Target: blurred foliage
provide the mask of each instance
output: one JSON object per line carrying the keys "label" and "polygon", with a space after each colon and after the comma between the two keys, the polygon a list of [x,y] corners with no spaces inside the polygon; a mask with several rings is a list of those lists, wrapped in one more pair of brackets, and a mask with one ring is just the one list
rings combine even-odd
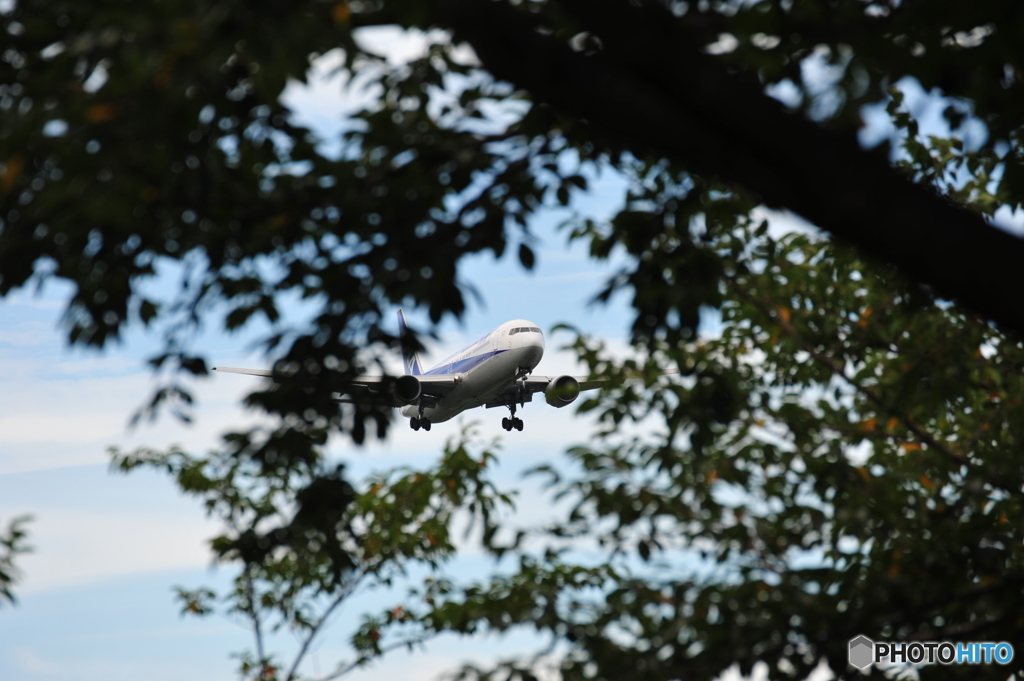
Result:
{"label": "blurred foliage", "polygon": [[[846,249],[797,233],[777,241],[755,236],[750,225],[714,240],[712,248],[733,252],[720,337],[676,344],[657,341],[641,346],[643,360],[619,364],[582,339],[578,347],[597,373],[619,376],[616,387],[583,403],[606,425],[598,441],[570,450],[570,464],[541,468],[557,497],[572,504],[563,521],[530,532],[539,545],[595,547],[606,557],[581,563],[575,553],[565,553],[484,587],[470,588],[421,613],[423,625],[469,632],[527,620],[571,644],[561,667],[562,678],[714,678],[734,662],[748,675],[758,660],[767,664],[769,678],[805,678],[822,662],[839,678],[861,678],[846,666],[846,642],[862,632],[878,640],[1018,640],[1024,594],[1021,434],[1021,346],[966,312],[934,301],[894,272],[867,265]],[[1005,678],[1020,665],[1011,668],[922,667],[919,678]],[[637,386],[625,378],[639,371],[650,377],[677,365],[683,380]],[[444,617],[463,608],[477,616],[457,624]],[[479,603],[500,603],[500,608],[478,613]],[[585,576],[565,583],[563,575],[576,569]]]}
{"label": "blurred foliage", "polygon": [[[492,669],[464,668],[461,678],[535,678],[553,650],[561,652],[554,665],[563,679],[713,679],[734,663],[745,676],[761,661],[769,678],[803,679],[823,664],[838,678],[862,678],[862,673],[846,666],[847,641],[862,633],[877,640],[1017,641],[1024,622],[1024,513],[1020,501],[1024,347],[979,317],[933,297],[919,285],[819,236],[796,232],[772,239],[739,198],[696,188],[691,193],[737,210],[713,230],[700,213],[687,224],[699,236],[683,250],[671,225],[657,231],[661,243],[644,242],[635,266],[608,284],[629,291],[644,281],[644,295],[659,301],[674,294],[683,263],[711,259],[721,274],[721,336],[679,341],[668,328],[647,336],[627,362],[610,357],[601,345],[581,335],[574,345],[595,376],[610,377],[610,387],[580,407],[597,415],[602,426],[593,441],[568,451],[569,460],[534,470],[568,509],[557,523],[505,532],[508,542],[492,549],[496,556],[521,555],[521,568],[484,584],[443,584],[418,594],[420,608],[407,610],[424,631],[445,630],[469,634],[527,625],[551,637],[551,646],[533,659],[511,661]],[[1010,667],[893,666],[873,670],[870,677],[1004,678],[1022,669],[1018,660]],[[622,235],[614,226],[587,222],[573,232],[601,252]],[[633,187],[636,202],[649,202],[660,183]],[[391,622],[386,612],[364,626],[377,631]],[[678,367],[680,380],[662,377]]]}
{"label": "blurred foliage", "polygon": [[[212,547],[218,559],[240,568],[233,593],[179,589],[183,610],[200,615],[222,606],[252,624],[258,649],[241,657],[244,677],[292,679],[331,614],[359,585],[390,583],[414,565],[437,567],[452,555],[451,522],[464,513],[479,520],[484,548],[519,567],[472,586],[432,578],[416,586],[403,607],[368,616],[354,638],[354,664],[445,631],[467,633],[532,626],[552,640],[540,656],[461,675],[528,679],[552,656],[563,678],[712,679],[735,662],[745,674],[760,660],[771,678],[802,678],[823,663],[838,677],[860,678],[846,667],[846,642],[859,633],[878,639],[1019,640],[1023,619],[1020,339],[895,269],[818,235],[771,236],[759,207],[766,195],[815,202],[833,216],[877,198],[833,181],[818,195],[793,180],[794,167],[829,166],[837,149],[867,168],[896,166],[901,186],[924,187],[948,215],[987,216],[1024,203],[1021,52],[1024,6],[1014,0],[972,3],[943,0],[788,0],[691,2],[398,0],[220,2],[169,0],[141,5],[110,0],[14,0],[0,14],[0,296],[59,277],[74,287],[64,319],[70,344],[106,348],[132,324],[150,326],[166,340],[151,366],[167,377],[139,415],[170,406],[187,418],[191,399],[184,377],[207,374],[206,356],[192,346],[202,324],[230,330],[267,328],[265,349],[287,381],[272,382],[248,399],[277,425],[234,435],[208,457],[143,450],[114,459],[123,471],[145,464],[165,470],[225,525]],[[339,404],[332,395],[399,343],[382,321],[399,304],[426,312],[433,324],[464,313],[471,286],[457,275],[464,254],[513,252],[526,269],[534,265],[529,219],[548,206],[568,206],[602,170],[620,173],[629,185],[620,210],[608,219],[578,213],[565,228],[598,259],[621,256],[627,263],[596,297],[631,294],[636,358],[617,362],[582,335],[574,347],[610,388],[582,403],[604,425],[590,442],[539,472],[571,510],[552,527],[518,528],[492,514],[509,501],[483,477],[491,454],[470,455],[466,440],[450,444],[435,469],[391,473],[355,489],[322,453],[332,434],[385,437],[392,413],[375,404]],[[338,140],[319,140],[281,103],[283,90],[327,54],[338,57],[342,84],[355,108]],[[691,116],[665,127],[658,110],[591,72],[558,69],[596,63],[642,86],[669,83],[668,98]],[[906,78],[943,97],[945,131],[926,135],[899,88]],[[396,25],[424,47],[406,62],[373,53],[370,29]],[[853,141],[867,106],[886,111],[894,127],[880,149],[863,152]],[[574,63],[501,59],[526,38],[582,56]],[[264,647],[266,628],[293,628],[305,644],[289,666]],[[1004,678],[1016,668],[921,668],[921,678]],[[764,99],[735,97],[768,89],[793,109],[785,118],[762,118]],[[699,338],[697,326],[709,308],[721,311],[721,335]],[[565,103],[552,95],[552,84],[587,89],[595,98]],[[298,298],[311,304],[308,324],[285,322],[286,306]],[[720,93],[703,98],[662,78],[667,72]],[[966,286],[993,273],[953,268],[950,280]],[[661,21],[670,33],[631,32],[639,18]],[[906,262],[927,244],[893,237]],[[649,125],[614,126],[626,114],[649,118]],[[546,77],[545,97],[519,83]],[[700,68],[678,69],[670,46]],[[885,203],[890,220],[916,222]],[[816,147],[828,132],[845,144]],[[161,290],[171,272],[181,283]]]}
{"label": "blurred foliage", "polygon": [[20,572],[15,563],[15,556],[32,551],[26,543],[27,534],[24,526],[31,520],[31,516],[22,516],[13,519],[9,522],[6,532],[0,536],[0,605],[5,601],[11,604],[15,604],[16,600],[11,588],[20,579]]}
{"label": "blurred foliage", "polygon": [[[209,588],[176,588],[183,614],[207,616],[221,609],[254,631],[256,652],[240,653],[242,679],[295,679],[307,654],[319,647],[326,626],[350,598],[401,582],[414,568],[436,570],[455,553],[454,520],[458,514],[467,535],[474,533],[489,545],[497,529],[497,515],[512,508],[512,496],[497,489],[487,476],[495,457],[493,448],[483,447],[479,454],[471,454],[472,432],[464,429],[460,437],[449,441],[436,465],[427,470],[398,469],[368,477],[357,490],[342,478],[343,466],[328,466],[315,443],[295,443],[281,451],[265,431],[227,436],[224,449],[201,458],[176,449],[161,452],[143,448],[129,453],[112,450],[113,469],[126,473],[142,466],[169,473],[183,492],[202,500],[207,513],[222,522],[224,533],[209,540],[217,562],[241,567],[231,592],[219,596]],[[429,637],[431,632],[382,640],[376,631],[361,632],[354,655],[323,678],[337,678],[390,648],[412,647]],[[296,635],[300,647],[292,660],[282,660],[267,648],[272,634],[284,630]],[[305,456],[302,465],[288,459],[301,450]],[[403,621],[400,608],[392,612],[392,621]]]}

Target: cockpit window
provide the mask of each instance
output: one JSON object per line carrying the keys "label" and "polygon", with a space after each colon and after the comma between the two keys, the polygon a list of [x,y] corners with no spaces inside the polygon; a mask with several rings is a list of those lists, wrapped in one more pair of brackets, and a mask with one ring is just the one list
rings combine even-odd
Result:
{"label": "cockpit window", "polygon": [[541,330],[537,327],[530,327],[529,330],[533,332],[540,333],[541,333]]}
{"label": "cockpit window", "polygon": [[519,333],[520,329],[518,328],[514,328],[510,330],[509,335],[514,335],[518,333]]}

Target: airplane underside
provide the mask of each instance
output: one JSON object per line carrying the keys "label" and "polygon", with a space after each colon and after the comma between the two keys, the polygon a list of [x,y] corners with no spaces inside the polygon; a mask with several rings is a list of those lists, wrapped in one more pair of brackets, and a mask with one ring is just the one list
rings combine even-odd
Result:
{"label": "airplane underside", "polygon": [[464,411],[483,406],[504,406],[510,409],[512,417],[501,420],[504,430],[523,430],[523,421],[515,416],[516,406],[532,400],[532,396],[528,391],[517,390],[516,382],[532,371],[540,361],[543,353],[542,348],[531,346],[505,350],[466,373],[460,385],[446,396],[437,398],[422,394],[418,403],[403,407],[400,413],[410,418],[410,427],[414,430],[424,429],[429,431],[432,424],[448,421]]}

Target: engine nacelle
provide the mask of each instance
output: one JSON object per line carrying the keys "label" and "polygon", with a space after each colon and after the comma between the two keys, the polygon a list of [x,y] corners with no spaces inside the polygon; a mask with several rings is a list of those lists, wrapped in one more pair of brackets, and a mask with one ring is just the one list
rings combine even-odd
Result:
{"label": "engine nacelle", "polygon": [[574,377],[566,375],[562,375],[551,380],[547,387],[544,389],[545,398],[548,404],[557,408],[562,408],[572,403],[578,396],[580,392],[580,386],[578,382]]}
{"label": "engine nacelle", "polygon": [[407,405],[416,403],[420,399],[421,393],[421,384],[417,377],[412,375],[404,375],[395,379],[391,386],[390,391],[395,400],[402,405]]}

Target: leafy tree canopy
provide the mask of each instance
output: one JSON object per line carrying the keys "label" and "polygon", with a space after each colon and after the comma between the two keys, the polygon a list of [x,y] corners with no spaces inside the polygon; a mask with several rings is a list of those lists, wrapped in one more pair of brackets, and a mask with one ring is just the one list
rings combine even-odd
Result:
{"label": "leafy tree canopy", "polygon": [[[380,521],[375,493],[408,484],[410,507],[373,533],[395,566],[447,556],[443,529],[457,509],[499,506],[501,494],[475,477],[465,443],[453,443],[437,471],[379,480],[356,490],[323,461],[322,445],[339,428],[357,442],[386,432],[390,412],[374,404],[338,405],[330,395],[373,360],[358,348],[396,346],[380,320],[397,303],[426,309],[434,323],[466,309],[458,262],[466,253],[515,251],[529,269],[529,218],[546,205],[568,205],[595,169],[613,167],[630,182],[620,213],[605,222],[580,214],[568,228],[598,258],[625,253],[630,262],[601,295],[631,291],[638,358],[621,366],[581,336],[576,348],[613,385],[583,406],[599,413],[606,430],[544,474],[574,509],[555,526],[504,532],[483,515],[485,546],[497,555],[520,554],[519,569],[479,586],[426,582],[403,608],[370,618],[353,642],[362,656],[439,632],[534,626],[569,650],[559,663],[564,678],[713,678],[735,661],[744,672],[763,660],[774,677],[801,678],[821,663],[846,676],[845,643],[853,636],[1015,640],[1022,627],[1020,343],[1024,304],[1014,291],[1022,244],[985,219],[1022,201],[1020,30],[1024,13],[1018,2],[887,1],[637,2],[614,0],[245,3],[19,0],[4,8],[0,84],[0,294],[56,276],[75,286],[65,318],[70,343],[103,348],[132,323],[150,324],[166,335],[166,349],[152,363],[172,376],[149,407],[191,399],[174,376],[207,372],[190,342],[201,321],[236,330],[263,316],[273,327],[266,346],[289,377],[249,399],[281,421],[267,430],[233,435],[210,457],[143,451],[117,459],[125,469],[145,463],[166,468],[227,522],[215,552],[243,569],[231,605],[259,624],[265,611],[315,634],[320,625],[303,600],[310,592],[332,604],[360,574],[385,580],[364,523]],[[332,155],[291,118],[280,97],[289,79],[303,80],[313,58],[342,49],[346,75],[372,94]],[[396,66],[360,45],[359,29],[378,24],[422,30],[428,45],[422,57]],[[946,94],[949,137],[925,137],[894,86],[905,77]],[[836,242],[796,235],[774,241],[751,213],[760,205],[790,208],[836,236]],[[866,152],[855,141],[860,115],[867,104],[884,104],[899,132],[882,148]],[[168,259],[182,263],[183,285],[166,301],[147,296],[144,285]],[[279,320],[284,294],[297,294],[317,304],[311,326],[291,329]],[[1005,678],[1015,668],[930,668],[919,675]],[[721,338],[696,339],[700,307],[722,310]],[[258,649],[243,672],[290,677]],[[605,559],[582,564],[567,546],[597,546]],[[185,591],[186,609],[206,612],[207,593]],[[666,366],[678,366],[683,379],[666,386],[652,380]],[[677,561],[698,555],[710,569],[690,575]],[[965,145],[963,127],[976,122],[986,135]],[[529,660],[498,670],[529,677]],[[442,479],[470,485],[451,498]],[[788,92],[789,108],[763,93]],[[634,419],[643,435],[622,435]]]}

